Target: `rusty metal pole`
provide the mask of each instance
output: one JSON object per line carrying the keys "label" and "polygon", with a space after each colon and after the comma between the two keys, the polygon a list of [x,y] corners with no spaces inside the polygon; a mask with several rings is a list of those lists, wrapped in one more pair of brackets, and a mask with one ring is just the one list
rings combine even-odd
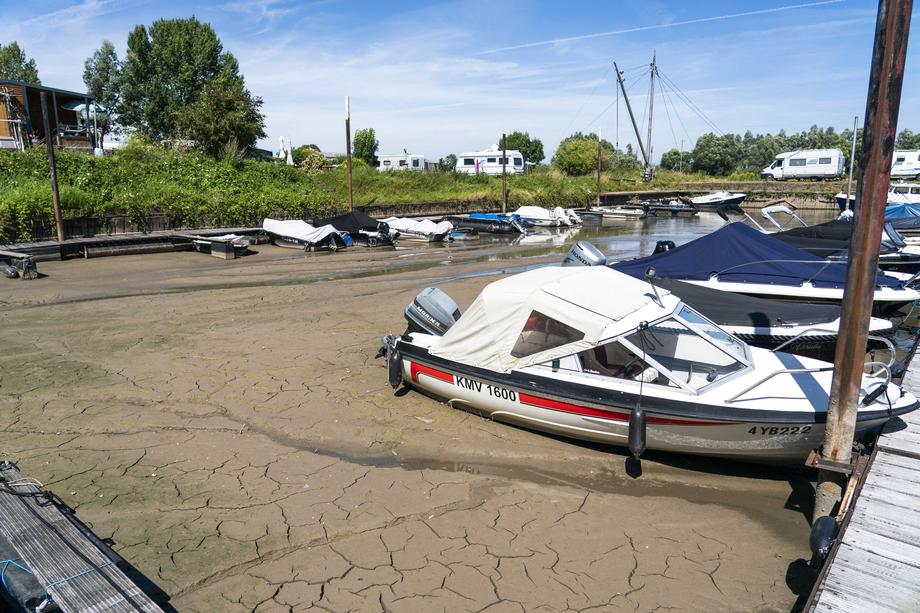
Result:
{"label": "rusty metal pole", "polygon": [[47,92],[41,90],[40,99],[43,119],[43,123],[51,184],[53,210],[55,219],[58,242],[64,242],[64,230],[60,202],[54,150],[54,146],[51,137],[51,131],[47,96]]}
{"label": "rusty metal pole", "polygon": [[350,111],[349,96],[345,97],[345,118],[346,140],[346,153],[347,175],[347,195],[348,211],[353,212],[353,189],[352,166],[351,136],[350,127]]}
{"label": "rusty metal pole", "polygon": [[[820,460],[849,464],[851,458],[867,338],[878,269],[878,256],[884,220],[890,171],[894,148],[912,6],[912,0],[880,0],[879,4],[864,124],[864,130],[854,211],[854,227],[851,235],[846,286],[843,299],[840,328],[841,332],[837,342],[824,445],[821,450]],[[819,470],[814,519],[831,514],[841,495],[844,480],[842,473]]]}
{"label": "rusty metal pole", "polygon": [[502,206],[501,213],[504,214],[507,212],[508,197],[507,190],[507,181],[506,166],[507,162],[506,141],[506,136],[503,132],[502,137]]}

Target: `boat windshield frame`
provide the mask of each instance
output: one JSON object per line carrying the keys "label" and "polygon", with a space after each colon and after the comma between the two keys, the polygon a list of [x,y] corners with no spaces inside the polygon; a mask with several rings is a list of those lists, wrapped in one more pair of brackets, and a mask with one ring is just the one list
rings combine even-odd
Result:
{"label": "boat windshield frame", "polygon": [[[668,379],[679,385],[681,389],[696,394],[702,394],[730,380],[743,375],[753,370],[754,364],[749,345],[713,322],[694,309],[684,303],[680,302],[671,313],[647,323],[647,328],[652,328],[669,320],[673,320],[684,326],[690,331],[729,358],[741,364],[741,368],[705,385],[697,388],[684,381],[672,369],[665,366],[657,359],[627,338],[636,333],[639,329],[638,327],[601,342],[597,346],[616,341],[621,343],[628,349],[665,375]],[[691,312],[728,337],[741,349],[743,355],[739,356],[728,350],[696,324],[684,318],[681,314],[684,310]]]}

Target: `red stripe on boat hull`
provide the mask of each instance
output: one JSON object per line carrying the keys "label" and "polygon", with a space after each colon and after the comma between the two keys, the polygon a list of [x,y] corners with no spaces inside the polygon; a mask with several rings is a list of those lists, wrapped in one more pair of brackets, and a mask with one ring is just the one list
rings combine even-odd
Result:
{"label": "red stripe on boat hull", "polygon": [[[519,398],[521,403],[542,408],[593,417],[622,421],[629,421],[629,413],[622,413],[578,405],[520,393]],[[653,424],[670,425],[706,426],[725,425],[733,425],[729,422],[715,422],[655,417],[647,417],[647,423]]]}
{"label": "red stripe on boat hull", "polygon": [[410,374],[412,381],[418,383],[418,375],[422,374],[453,384],[454,382],[454,377],[452,374],[424,365],[414,362],[410,362]]}

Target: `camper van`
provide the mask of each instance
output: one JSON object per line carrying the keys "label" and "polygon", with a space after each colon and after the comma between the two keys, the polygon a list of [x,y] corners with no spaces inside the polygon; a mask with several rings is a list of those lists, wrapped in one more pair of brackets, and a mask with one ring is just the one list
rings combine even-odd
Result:
{"label": "camper van", "polygon": [[788,152],[779,154],[771,165],[762,170],[761,177],[766,180],[807,179],[833,179],[841,177],[844,173],[845,167],[845,159],[843,153],[838,149],[816,149]]}
{"label": "camper van", "polygon": [[915,178],[920,180],[920,150],[895,150],[893,158],[890,176],[894,178]]}
{"label": "camper van", "polygon": [[[502,171],[502,152],[496,144],[489,149],[484,151],[460,153],[457,158],[456,172],[472,174],[500,175]],[[507,174],[523,174],[527,171],[523,156],[518,150],[506,150],[505,166]]]}
{"label": "camper van", "polygon": [[424,155],[404,152],[397,154],[382,154],[377,156],[377,166],[379,171],[394,170],[403,170],[430,171],[437,170],[438,166],[437,162],[426,159]]}

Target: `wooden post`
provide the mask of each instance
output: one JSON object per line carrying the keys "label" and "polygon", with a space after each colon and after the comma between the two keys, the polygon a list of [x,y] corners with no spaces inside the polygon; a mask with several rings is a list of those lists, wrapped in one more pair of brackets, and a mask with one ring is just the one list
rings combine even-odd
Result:
{"label": "wooden post", "polygon": [[58,242],[64,242],[64,233],[63,222],[60,204],[54,149],[54,145],[51,136],[51,132],[49,112],[47,97],[47,92],[41,90],[40,97],[43,119],[43,123],[51,184],[53,210],[55,219]]}
{"label": "wooden post", "polygon": [[847,196],[844,209],[845,210],[851,209],[850,202],[850,198],[852,191],[852,182],[854,169],[856,164],[855,159],[857,131],[858,116],[854,116],[854,121],[852,142],[851,149],[850,165],[848,179]]}
{"label": "wooden post", "polygon": [[503,132],[502,137],[502,209],[501,211],[504,215],[507,211],[507,203],[508,199],[507,194],[507,184],[506,165],[507,161],[506,144],[506,136]]}
{"label": "wooden post", "polygon": [[[894,148],[912,6],[912,0],[880,0],[879,4],[866,109],[864,117],[864,131],[847,272],[847,280],[843,298],[839,336],[836,348],[824,443],[819,459],[850,464],[852,451],[868,332],[878,271],[878,256],[884,220],[890,171]],[[842,474],[819,469],[814,515],[814,519],[831,514],[839,501],[845,480]]]}
{"label": "wooden post", "polygon": [[346,141],[347,186],[347,199],[349,212],[353,211],[353,190],[352,167],[351,135],[350,130],[350,110],[349,97],[345,96],[345,119]]}
{"label": "wooden post", "polygon": [[600,208],[601,202],[601,181],[602,159],[602,141],[599,128],[598,132],[597,153],[596,184],[595,206]]}

